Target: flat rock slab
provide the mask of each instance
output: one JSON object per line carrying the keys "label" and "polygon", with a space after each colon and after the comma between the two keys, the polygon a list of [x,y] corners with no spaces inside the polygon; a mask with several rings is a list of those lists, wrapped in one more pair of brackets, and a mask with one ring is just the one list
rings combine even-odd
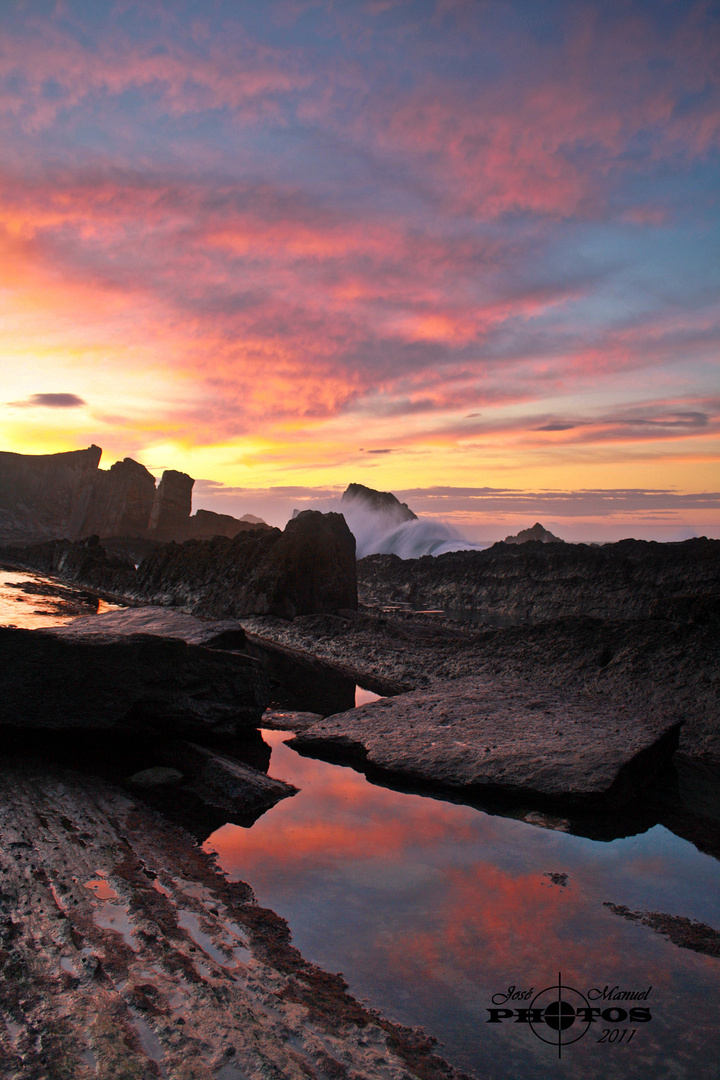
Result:
{"label": "flat rock slab", "polygon": [[550,693],[539,686],[508,684],[468,677],[436,688],[388,698],[320,720],[287,744],[304,753],[344,760],[364,769],[375,769],[409,782],[438,787],[467,797],[492,796],[537,800],[591,809],[630,801],[653,777],[677,748],[680,723],[660,716],[629,714],[595,698]]}
{"label": "flat rock slab", "polygon": [[269,687],[259,663],[247,655],[197,646],[178,638],[132,633],[68,633],[61,629],[25,630],[0,626],[0,726],[24,729],[64,730],[86,728],[100,730],[149,728],[178,735],[234,734],[258,725],[269,698]]}
{"label": "flat rock slab", "polygon": [[132,607],[76,619],[55,631],[61,637],[74,637],[78,635],[98,634],[109,635],[148,634],[168,638],[177,638],[191,644],[214,648],[237,649],[245,645],[245,633],[241,624],[236,619],[212,620],[203,620],[189,614],[160,606]]}

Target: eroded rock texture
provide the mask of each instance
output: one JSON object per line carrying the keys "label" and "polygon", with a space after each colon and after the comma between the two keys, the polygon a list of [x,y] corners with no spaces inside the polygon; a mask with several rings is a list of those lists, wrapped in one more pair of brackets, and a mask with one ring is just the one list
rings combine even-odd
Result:
{"label": "eroded rock texture", "polygon": [[441,608],[472,613],[479,619],[506,623],[534,622],[574,615],[608,618],[638,618],[669,617],[668,605],[681,604],[689,597],[695,606],[717,599],[720,592],[720,541],[698,538],[679,543],[660,543],[632,540],[599,546],[532,542],[511,545],[500,543],[486,550],[461,552],[404,560],[392,555],[372,555],[358,562],[359,595],[362,602],[387,604],[406,603],[418,608]]}
{"label": "eroded rock texture", "polygon": [[431,690],[385,699],[318,721],[290,742],[296,750],[346,759],[364,768],[372,767],[409,781],[424,783],[470,796],[485,794],[583,808],[622,804],[636,797],[668,761],[677,748],[680,724],[662,715],[627,713],[594,698],[546,691],[540,683],[505,683],[468,677]]}
{"label": "eroded rock texture", "polygon": [[43,763],[3,760],[0,769],[0,1072],[8,1080],[89,1080],[94,1077],[128,1080],[235,1080],[274,1077],[290,1080],[321,1080],[371,1076],[394,1080],[451,1080],[459,1074],[432,1053],[432,1041],[422,1033],[393,1024],[349,997],[341,976],[328,974],[306,962],[291,944],[287,923],[256,904],[248,885],[229,882],[189,837],[123,791],[97,779]]}

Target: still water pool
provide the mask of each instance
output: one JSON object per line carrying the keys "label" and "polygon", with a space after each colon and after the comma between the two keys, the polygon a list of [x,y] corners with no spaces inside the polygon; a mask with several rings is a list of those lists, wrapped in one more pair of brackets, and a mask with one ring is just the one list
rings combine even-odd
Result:
{"label": "still water pool", "polygon": [[[285,745],[289,733],[265,730],[264,739],[273,746],[270,773],[298,785],[299,794],[278,804],[248,829],[226,824],[206,841],[227,873],[252,885],[260,902],[287,918],[299,951],[325,969],[343,972],[352,992],[401,1022],[422,1026],[442,1040],[441,1050],[450,1061],[480,1077],[716,1077],[720,1050],[720,959],[680,948],[648,927],[622,919],[603,903],[685,916],[720,928],[720,863],[659,825],[629,838],[599,842],[428,797],[402,793],[373,785],[354,770],[302,757]],[[639,1005],[651,1009],[649,1023],[594,1022],[581,1039],[558,1052],[556,1031],[535,1027],[554,1044],[544,1043],[525,1022],[487,1023],[493,995],[505,996],[511,986],[532,996],[558,984],[559,973],[563,984],[586,995],[603,988],[651,992]],[[622,1042],[601,1041],[605,1030],[628,1029]],[[562,1036],[569,1040],[585,1027],[578,1019]],[[608,1009],[613,1003],[592,1000],[594,1006]]]}

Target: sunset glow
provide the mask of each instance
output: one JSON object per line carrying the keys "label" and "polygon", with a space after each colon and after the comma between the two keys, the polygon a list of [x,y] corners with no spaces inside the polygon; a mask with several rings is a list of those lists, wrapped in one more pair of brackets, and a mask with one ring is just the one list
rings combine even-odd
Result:
{"label": "sunset glow", "polygon": [[0,364],[0,447],[24,453],[47,453],[99,444],[105,466],[131,455],[155,472],[176,467],[197,476],[194,505],[284,523],[294,506],[327,506],[352,481],[395,492],[421,514],[436,514],[476,538],[495,539],[538,520],[566,539],[680,538],[699,533],[720,536],[720,291],[720,18],[708,2],[477,3],[473,0],[277,0],[264,3],[104,0],[12,0],[0,10]]}

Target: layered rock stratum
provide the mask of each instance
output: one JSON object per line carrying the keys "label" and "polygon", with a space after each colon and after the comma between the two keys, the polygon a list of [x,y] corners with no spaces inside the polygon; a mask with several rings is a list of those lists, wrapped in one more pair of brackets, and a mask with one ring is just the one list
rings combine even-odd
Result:
{"label": "layered rock stratum", "polygon": [[261,519],[246,520],[202,510],[191,516],[193,478],[175,470],[165,470],[157,487],[154,476],[141,464],[130,458],[117,462],[108,470],[100,470],[101,448],[93,445],[87,449],[51,455],[26,455],[0,451],[0,543],[25,543],[44,538],[76,540],[93,535],[107,538],[148,539],[159,543],[220,535],[231,537],[251,528],[268,528]]}
{"label": "layered rock stratum", "polygon": [[358,562],[359,599],[366,604],[455,611],[473,617],[477,622],[524,623],[577,615],[605,618],[638,618],[671,617],[673,610],[687,618],[695,608],[699,617],[704,607],[712,608],[720,596],[720,541],[701,537],[678,543],[660,543],[630,539],[601,546],[578,544],[530,542],[519,544],[498,543],[485,550],[454,552],[438,556],[404,560],[392,555],[372,555]]}
{"label": "layered rock stratum", "polygon": [[677,750],[680,723],[653,709],[629,712],[590,696],[548,690],[538,681],[510,682],[469,677],[438,688],[385,699],[316,722],[290,742],[297,750],[321,756],[328,755],[405,779],[469,795],[476,794],[587,808],[622,804],[635,798]]}

